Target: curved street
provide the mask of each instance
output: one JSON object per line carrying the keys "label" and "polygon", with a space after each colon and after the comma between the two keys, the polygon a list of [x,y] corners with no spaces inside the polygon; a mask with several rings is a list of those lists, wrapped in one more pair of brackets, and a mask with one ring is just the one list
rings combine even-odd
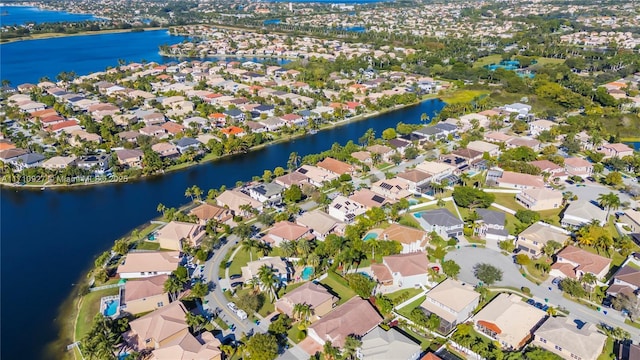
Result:
{"label": "curved street", "polygon": [[479,247],[467,246],[450,252],[445,256],[445,260],[454,260],[460,267],[459,280],[472,284],[477,285],[479,281],[473,274],[473,267],[478,263],[488,263],[503,271],[503,280],[496,283],[493,287],[507,287],[519,289],[523,286],[527,287],[531,290],[532,296],[536,301],[569,310],[569,317],[596,324],[605,323],[614,327],[621,327],[630,333],[633,340],[640,341],[640,333],[638,329],[624,323],[624,319],[619,312],[613,309],[604,309],[596,311],[563,297],[561,290],[551,284],[551,277],[539,286],[522,276],[519,269],[510,256],[506,256],[495,250]]}

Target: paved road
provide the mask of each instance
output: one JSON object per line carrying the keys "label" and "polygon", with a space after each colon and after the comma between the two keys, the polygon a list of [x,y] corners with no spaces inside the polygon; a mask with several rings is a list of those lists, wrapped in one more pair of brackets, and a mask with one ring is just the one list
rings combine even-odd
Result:
{"label": "paved road", "polygon": [[640,341],[640,330],[624,323],[623,317],[616,310],[606,308],[607,314],[593,310],[563,297],[561,291],[550,284],[550,280],[540,285],[530,282],[520,274],[518,267],[511,258],[491,249],[467,247],[463,247],[446,254],[445,260],[451,259],[460,265],[461,269],[459,276],[459,280],[476,285],[478,281],[473,274],[473,266],[478,263],[489,263],[503,271],[503,280],[493,285],[519,288],[523,286],[530,287],[534,300],[544,302],[546,298],[549,304],[555,307],[559,306],[570,311],[570,317],[597,324],[603,322],[614,327],[621,327],[630,333],[634,341]]}
{"label": "paved road", "polygon": [[[235,235],[231,235],[227,238],[227,242],[221,246],[205,264],[204,275],[207,282],[211,282],[216,284],[213,291],[209,292],[205,297],[208,306],[213,310],[217,307],[223,310],[220,316],[227,324],[235,324],[237,334],[243,333],[248,334],[252,332],[265,332],[268,328],[268,321],[262,321],[259,326],[248,320],[242,320],[226,306],[228,302],[222,291],[222,286],[219,286],[219,273],[220,265],[226,254],[235,244],[238,239]],[[232,331],[226,330],[223,335],[228,335]]]}

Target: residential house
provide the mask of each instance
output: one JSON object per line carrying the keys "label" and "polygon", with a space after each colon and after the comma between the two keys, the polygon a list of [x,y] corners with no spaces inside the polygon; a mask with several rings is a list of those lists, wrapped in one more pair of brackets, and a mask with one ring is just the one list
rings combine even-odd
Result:
{"label": "residential house", "polygon": [[532,344],[554,353],[566,359],[596,360],[600,355],[606,343],[607,336],[599,332],[595,324],[591,323],[588,324],[580,323],[569,317],[549,317],[534,333],[534,340]]}
{"label": "residential house", "polygon": [[329,234],[336,232],[341,232],[345,224],[319,209],[317,209],[309,212],[306,212],[295,220],[297,224],[310,229],[315,238],[323,242]]}
{"label": "residential house", "polygon": [[293,319],[294,313],[293,309],[296,304],[305,304],[310,306],[312,312],[309,320],[313,323],[320,319],[335,308],[339,299],[322,286],[313,282],[307,282],[290,292],[284,295],[274,303],[276,311],[287,315]]}
{"label": "residential house", "polygon": [[350,154],[352,155],[350,156],[358,160],[363,163],[370,164],[374,163],[370,152],[368,151],[357,151]]}
{"label": "residential house", "polygon": [[295,171],[307,177],[309,183],[317,187],[321,187],[327,182],[337,179],[340,176],[321,168],[309,165],[304,165],[299,168]]}
{"label": "residential house", "polygon": [[531,105],[524,104],[520,103],[515,103],[508,105],[504,105],[503,108],[506,111],[510,113],[516,113],[518,118],[523,117],[524,117],[528,115],[532,108]]}
{"label": "residential house", "polygon": [[579,176],[583,178],[591,176],[593,172],[593,164],[585,159],[576,157],[572,157],[570,158],[565,158],[564,161],[565,169],[568,174],[574,176]]}
{"label": "residential house", "polygon": [[179,156],[180,154],[177,148],[173,143],[165,142],[161,142],[155,144],[151,146],[151,150],[155,152],[162,158],[174,158]]}
{"label": "residential house", "polygon": [[446,239],[447,238],[461,236],[463,233],[464,222],[452,214],[446,209],[435,209],[422,212],[421,214],[421,218],[424,222],[423,227],[427,232],[435,232],[442,237]]}
{"label": "residential house", "polygon": [[199,246],[205,234],[204,229],[202,225],[184,222],[172,221],[157,231],[156,238],[159,243],[161,248],[173,250],[183,250],[183,244],[186,243],[191,247],[195,247]]}
{"label": "residential house", "polygon": [[291,280],[294,270],[289,263],[279,257],[264,257],[260,259],[248,262],[246,266],[241,267],[242,279],[245,283],[251,279],[257,278],[259,273],[259,269],[266,266],[273,270],[274,274],[278,279],[280,283],[285,284]]}
{"label": "residential house", "polygon": [[387,360],[391,359],[398,360],[417,360],[422,352],[421,346],[414,341],[393,328],[385,330],[380,327],[377,327],[360,339],[362,343],[358,351],[358,358],[364,360]]}
{"label": "residential house", "polygon": [[509,233],[505,228],[506,216],[504,212],[484,209],[475,209],[480,219],[475,222],[479,225],[475,230],[476,235],[487,240],[500,241],[507,240]]}
{"label": "residential house", "polygon": [[489,132],[484,134],[484,140],[493,143],[507,143],[515,137],[508,135],[507,135],[501,132]]}
{"label": "residential house", "polygon": [[497,186],[504,188],[523,189],[544,188],[545,185],[543,177],[534,175],[518,173],[514,172],[507,171],[503,171],[502,174],[496,181]]}
{"label": "residential house", "polygon": [[622,143],[616,143],[610,144],[602,145],[599,150],[601,153],[605,154],[605,158],[609,158],[614,157],[622,158],[626,156],[633,156],[633,149],[627,145]]}
{"label": "residential house", "polygon": [[76,162],[76,166],[82,169],[88,170],[93,172],[96,174],[103,174],[109,167],[109,162],[112,156],[105,154],[98,155],[91,155],[81,156]]}
{"label": "residential house", "polygon": [[161,138],[165,137],[166,133],[166,131],[163,127],[156,125],[149,125],[139,129],[140,134],[161,139]]}
{"label": "residential house", "polygon": [[[172,121],[169,121],[161,125],[161,128],[165,130],[167,134],[174,135],[175,135],[179,134],[183,132],[185,127],[182,125]],[[196,117],[187,119],[191,121],[184,120],[184,124],[188,126],[192,123],[196,125],[196,128],[199,128],[201,126],[198,122]]]}
{"label": "residential house", "polygon": [[505,350],[518,350],[524,346],[533,336],[533,331],[546,319],[546,312],[542,310],[524,303],[519,295],[513,294],[501,293],[473,317],[473,322],[477,331],[487,336],[491,339],[499,343],[501,348]]}
{"label": "residential house", "polygon": [[577,228],[590,223],[596,219],[603,226],[607,224],[607,212],[593,202],[588,200],[578,200],[576,201],[571,201],[562,214],[561,225],[568,228]]}
{"label": "residential house", "polygon": [[197,140],[192,138],[186,137],[184,137],[179,139],[174,142],[176,146],[176,147],[180,153],[184,153],[190,150],[198,151],[200,149],[201,143]]}
{"label": "residential house", "polygon": [[546,131],[551,131],[552,127],[557,126],[555,122],[547,120],[542,119],[540,120],[533,121],[529,123],[529,132],[530,136],[536,136],[540,135],[541,132]]}
{"label": "residential house", "polygon": [[534,188],[532,189],[526,189],[516,195],[515,199],[517,203],[530,210],[538,211],[554,209],[560,208],[563,203],[563,196],[560,191],[543,188]]}
{"label": "residential house", "polygon": [[271,117],[263,120],[259,120],[258,123],[262,124],[269,131],[275,131],[285,126],[286,125],[285,121],[278,117]]}
{"label": "residential house", "polygon": [[624,210],[624,214],[619,217],[619,222],[626,224],[630,229],[632,238],[637,242],[640,242],[640,212],[632,209]]}
{"label": "residential house", "polygon": [[418,136],[431,141],[437,141],[435,140],[445,139],[447,135],[445,131],[439,128],[432,126],[426,126],[411,133]]}
{"label": "residential house", "polygon": [[556,254],[556,261],[551,268],[550,275],[555,277],[580,279],[584,274],[589,273],[593,274],[598,279],[603,279],[608,272],[612,260],[576,247],[572,245],[569,245]]}
{"label": "residential house", "polygon": [[133,168],[134,167],[142,167],[142,160],[144,155],[143,151],[136,149],[121,149],[121,150],[115,150],[118,162],[118,163],[127,167]]}
{"label": "residential house", "polygon": [[261,211],[263,207],[262,203],[241,192],[237,190],[226,190],[216,197],[216,201],[217,205],[230,209],[234,215],[243,216],[248,216],[252,213],[243,208],[247,206],[258,211]]}
{"label": "residential house", "polygon": [[309,241],[314,239],[310,229],[306,227],[287,221],[281,221],[274,224],[262,238],[263,241],[273,246],[279,246],[284,241],[291,241],[295,242],[299,241]]}
{"label": "residential house", "polygon": [[534,166],[541,170],[541,175],[545,173],[550,174],[548,178],[553,180],[557,182],[561,180],[566,180],[569,175],[562,166],[556,164],[548,160],[544,159],[545,160],[538,160],[529,162],[529,164]]}
{"label": "residential house", "polygon": [[356,216],[360,215],[365,213],[367,209],[364,205],[354,201],[339,194],[331,203],[328,208],[328,214],[333,217],[345,223],[349,224],[353,222]]}
{"label": "residential house", "polygon": [[175,301],[129,323],[131,330],[122,335],[123,337],[130,346],[137,351],[142,351],[148,349],[158,349],[168,345],[172,345],[175,341],[189,334],[189,327],[186,321],[186,317],[187,311],[184,305],[179,301]]}
{"label": "residential house", "polygon": [[316,164],[316,166],[338,176],[344,174],[355,175],[356,169],[354,166],[338,160],[328,157],[321,161]]}
{"label": "residential house", "polygon": [[331,342],[333,346],[340,348],[344,346],[347,336],[352,335],[360,337],[365,335],[374,329],[384,320],[368,301],[356,296],[346,302],[327,314],[308,328],[308,334],[309,340],[317,343],[322,347],[327,341]]}
{"label": "residential house", "polygon": [[233,218],[233,215],[231,210],[220,206],[212,205],[205,203],[203,203],[189,212],[189,215],[194,215],[198,218],[201,225],[206,225],[206,223],[212,220],[221,223],[225,223]]}
{"label": "residential house", "polygon": [[170,275],[173,271],[177,269],[180,262],[180,252],[176,251],[155,251],[151,252],[129,252],[118,267],[117,272],[121,279],[144,278],[159,275]]}
{"label": "residential house", "polygon": [[458,169],[454,166],[438,162],[424,161],[416,166],[416,170],[421,171],[431,176],[431,181],[439,181],[442,179],[454,174]]}
{"label": "residential house", "polygon": [[613,279],[609,287],[606,292],[608,296],[616,296],[622,293],[632,296],[639,294],[640,284],[640,270],[636,264],[629,265],[626,261],[615,273],[612,278]]}
{"label": "residential house", "polygon": [[70,156],[55,156],[45,161],[41,165],[42,167],[49,170],[64,169],[72,165],[74,165],[77,159],[74,155]]}
{"label": "residential house", "polygon": [[363,188],[354,192],[349,198],[349,199],[365,206],[365,208],[369,209],[383,206],[390,203],[394,202],[389,199],[374,192],[368,189]]}
{"label": "residential house", "polygon": [[398,180],[404,181],[407,185],[407,190],[414,192],[422,193],[424,189],[428,188],[428,184],[430,183],[431,175],[419,170],[412,169],[410,170],[406,170],[403,172],[396,174]]}
{"label": "residential house", "polygon": [[150,360],[189,360],[193,359],[214,360],[222,360],[222,351],[220,350],[221,342],[210,333],[205,331],[196,337],[188,333],[178,340],[172,342],[172,345],[168,345],[152,351]]}
{"label": "residential house", "polygon": [[367,147],[366,150],[370,152],[372,154],[377,154],[375,155],[371,155],[374,156],[379,156],[380,160],[386,162],[391,162],[391,157],[395,152],[396,151],[392,148],[387,146],[381,145],[375,144],[377,145],[372,145]]}
{"label": "residential house", "polygon": [[402,245],[402,249],[401,253],[404,254],[414,252],[424,251],[428,243],[429,239],[428,235],[425,231],[394,223],[385,229],[382,233],[378,234],[378,238],[382,240],[393,241],[397,241]]}
{"label": "residential house", "polygon": [[388,144],[398,152],[403,155],[405,151],[408,147],[413,146],[411,142],[404,139],[399,138],[388,140]]}
{"label": "residential house", "polygon": [[528,147],[532,149],[537,152],[541,150],[541,144],[539,140],[529,138],[517,137],[513,137],[505,143],[507,148],[510,149],[520,147]]}
{"label": "residential house", "polygon": [[287,189],[294,185],[301,187],[306,184],[309,184],[308,180],[309,178],[298,171],[294,171],[278,177],[274,179],[274,183],[282,186]]}
{"label": "residential house", "polygon": [[372,264],[371,269],[374,275],[375,280],[384,286],[392,287],[393,290],[400,289],[419,287],[427,284],[429,280],[428,277],[428,271],[430,267],[429,261],[425,252],[413,252],[411,253],[392,255],[383,257],[383,262],[380,264]]}
{"label": "residential house", "polygon": [[272,182],[273,183],[263,183],[253,186],[249,188],[249,196],[254,199],[264,204],[269,205],[279,204],[282,200],[282,194],[284,187],[276,183]]}
{"label": "residential house", "polygon": [[385,197],[392,200],[399,200],[403,198],[406,198],[412,195],[412,191],[409,191],[409,186],[406,181],[398,178],[394,178],[390,179],[383,179],[371,184],[371,191],[377,194]]}
{"label": "residential house", "polygon": [[531,225],[517,236],[516,247],[525,253],[530,256],[537,257],[542,254],[542,250],[548,241],[553,240],[563,245],[569,238],[569,232],[563,229],[540,222],[538,222]]}
{"label": "residential house", "polygon": [[131,143],[136,143],[138,138],[141,134],[139,132],[133,131],[124,131],[117,134],[117,136],[122,140]]}
{"label": "residential house", "polygon": [[232,109],[230,109],[223,111],[224,115],[235,121],[244,121],[245,119],[245,114],[240,110],[236,108]]}
{"label": "residential house", "polygon": [[440,318],[440,323],[438,330],[442,333],[447,334],[453,330],[457,324],[464,323],[473,313],[479,302],[480,294],[474,291],[472,285],[464,284],[451,278],[447,278],[429,291],[426,293],[426,298],[420,307],[427,315],[434,314]]}
{"label": "residential house", "polygon": [[495,157],[499,156],[501,151],[499,146],[488,142],[476,140],[477,141],[472,141],[468,143],[467,148],[471,150],[477,151],[483,154],[487,152],[490,156]]}
{"label": "residential house", "polygon": [[120,293],[120,302],[121,310],[134,315],[153,311],[169,304],[170,300],[168,294],[164,289],[164,285],[168,278],[168,275],[158,275],[142,279],[132,280],[126,282]]}

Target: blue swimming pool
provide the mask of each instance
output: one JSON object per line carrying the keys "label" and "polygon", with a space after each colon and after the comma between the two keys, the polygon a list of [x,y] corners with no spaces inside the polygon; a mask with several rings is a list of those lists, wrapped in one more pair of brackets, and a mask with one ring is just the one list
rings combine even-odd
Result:
{"label": "blue swimming pool", "polygon": [[309,280],[313,274],[314,272],[314,271],[313,267],[308,266],[304,268],[302,272],[301,277],[304,280]]}
{"label": "blue swimming pool", "polygon": [[363,241],[367,241],[371,239],[376,239],[378,236],[378,234],[374,232],[369,232],[363,239]]}
{"label": "blue swimming pool", "polygon": [[129,353],[125,352],[118,354],[118,360],[126,360],[130,358]]}
{"label": "blue swimming pool", "polygon": [[107,316],[112,316],[116,314],[118,310],[119,306],[119,301],[115,300],[110,300],[105,303],[106,307],[104,311],[104,315]]}

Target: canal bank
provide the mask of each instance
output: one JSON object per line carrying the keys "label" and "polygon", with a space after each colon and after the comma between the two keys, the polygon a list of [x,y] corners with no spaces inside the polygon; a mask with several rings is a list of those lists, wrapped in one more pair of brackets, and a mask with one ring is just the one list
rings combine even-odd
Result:
{"label": "canal bank", "polygon": [[[63,317],[58,311],[78,280],[78,276],[93,265],[95,256],[111,246],[113,242],[137,226],[157,216],[156,205],[161,202],[168,207],[179,207],[188,201],[183,192],[188,187],[196,185],[203,189],[218,188],[222,185],[233,186],[238,180],[246,181],[268,169],[272,170],[278,166],[286,167],[290,152],[296,152],[301,156],[322,152],[336,142],[344,145],[350,140],[355,141],[371,127],[379,136],[385,128],[395,127],[398,122],[419,124],[422,112],[433,118],[445,104],[438,100],[431,100],[380,115],[326,129],[316,135],[301,137],[269,146],[244,154],[230,156],[216,161],[140,181],[57,191],[18,191],[8,188],[0,188],[2,223],[0,229],[3,245],[0,261],[4,276],[2,281],[3,309],[11,309],[3,311],[1,358],[57,358],[44,354],[45,346],[58,338],[56,319]],[[28,330],[30,335],[26,337],[21,324],[38,324]]]}
{"label": "canal bank", "polygon": [[[87,177],[87,181],[71,184],[48,184],[48,182],[32,184],[9,183],[0,181],[0,187],[4,187],[13,188],[17,190],[71,189],[88,186],[100,186],[117,184],[123,182],[122,178],[116,177],[112,180],[104,179],[104,181],[92,181]],[[346,125],[354,122],[376,117],[408,107],[417,106],[423,102],[441,101],[433,98],[426,98],[426,99],[407,105],[396,105],[395,107],[353,116],[339,121],[322,124],[318,129],[318,133],[327,130]],[[158,177],[176,171],[182,171],[195,166],[199,166],[231,156],[240,155],[245,153],[236,153],[217,156],[212,154],[208,154],[198,161],[171,166],[161,172],[148,175],[144,175],[134,178],[127,178],[125,182],[134,181],[138,181],[153,177]],[[250,148],[247,152],[258,151],[263,148],[285,142],[291,141],[303,137],[315,135],[307,132],[303,132],[287,136],[284,136],[276,140],[261,144]]]}

